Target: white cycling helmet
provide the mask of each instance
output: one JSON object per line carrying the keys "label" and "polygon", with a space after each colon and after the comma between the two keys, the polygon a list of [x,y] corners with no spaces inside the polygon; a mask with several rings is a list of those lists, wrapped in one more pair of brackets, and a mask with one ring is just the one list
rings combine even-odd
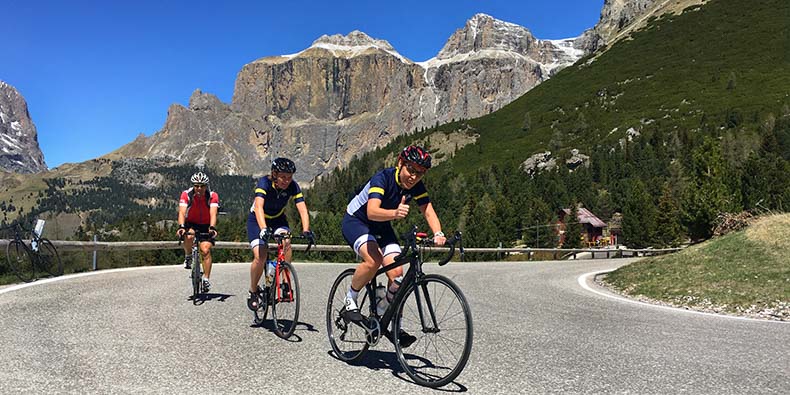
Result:
{"label": "white cycling helmet", "polygon": [[209,179],[207,175],[202,172],[198,172],[194,174],[191,177],[190,181],[194,184],[207,184],[209,183]]}

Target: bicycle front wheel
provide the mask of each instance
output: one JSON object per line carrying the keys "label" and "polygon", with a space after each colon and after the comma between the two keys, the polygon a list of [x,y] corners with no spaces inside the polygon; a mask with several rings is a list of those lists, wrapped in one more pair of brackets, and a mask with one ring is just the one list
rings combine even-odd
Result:
{"label": "bicycle front wheel", "polygon": [[195,302],[196,304],[198,296],[202,291],[202,285],[201,258],[200,253],[193,249],[192,260],[191,280],[193,293],[192,295],[194,304]]}
{"label": "bicycle front wheel", "polygon": [[440,387],[454,380],[465,367],[471,352],[473,333],[471,310],[460,288],[449,279],[441,275],[429,274],[410,286],[400,304],[394,323],[394,333],[398,334],[404,331],[417,338],[407,349],[399,342],[395,342],[396,352],[400,363],[406,372],[417,384],[429,387]]}
{"label": "bicycle front wheel", "polygon": [[63,264],[56,249],[52,243],[47,239],[40,239],[38,254],[38,260],[39,266],[52,276],[59,276],[63,274]]}
{"label": "bicycle front wheel", "polygon": [[24,282],[31,282],[35,277],[35,270],[30,253],[22,242],[18,240],[12,240],[7,246],[6,253],[8,265],[17,277]]}
{"label": "bicycle front wheel", "polygon": [[279,262],[277,270],[276,281],[273,285],[272,311],[275,333],[283,339],[287,339],[293,334],[298,322],[300,307],[300,289],[297,275],[292,264],[287,262]]}
{"label": "bicycle front wheel", "polygon": [[[335,281],[330,291],[326,312],[327,336],[333,351],[338,358],[344,361],[349,362],[358,360],[370,346],[367,340],[367,333],[364,328],[343,318],[342,314],[345,310],[345,300],[347,292],[350,286],[355,269],[347,269],[340,274]],[[358,306],[362,312],[368,297],[364,287],[357,299],[363,302]]]}

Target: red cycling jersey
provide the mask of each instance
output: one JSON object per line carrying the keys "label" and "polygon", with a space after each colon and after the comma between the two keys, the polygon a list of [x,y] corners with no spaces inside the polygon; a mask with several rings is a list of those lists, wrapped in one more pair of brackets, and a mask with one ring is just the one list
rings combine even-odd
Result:
{"label": "red cycling jersey", "polygon": [[213,191],[210,192],[210,198],[208,206],[205,200],[205,194],[199,195],[193,193],[193,201],[191,205],[189,203],[189,194],[192,190],[191,188],[182,192],[180,199],[179,206],[188,207],[187,210],[185,221],[195,224],[210,224],[210,216],[209,207],[219,207],[219,198],[217,193]]}

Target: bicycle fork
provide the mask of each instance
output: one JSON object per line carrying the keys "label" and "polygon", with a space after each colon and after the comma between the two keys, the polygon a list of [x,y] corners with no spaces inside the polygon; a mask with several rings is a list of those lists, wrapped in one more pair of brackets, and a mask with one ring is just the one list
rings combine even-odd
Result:
{"label": "bicycle fork", "polygon": [[[436,318],[436,316],[431,299],[430,295],[425,284],[419,284],[415,289],[415,299],[416,297],[417,308],[423,333],[439,333],[440,331]],[[426,314],[426,306],[427,308],[427,312],[430,317],[430,322],[425,322],[428,321]],[[422,298],[426,300],[423,308]]]}

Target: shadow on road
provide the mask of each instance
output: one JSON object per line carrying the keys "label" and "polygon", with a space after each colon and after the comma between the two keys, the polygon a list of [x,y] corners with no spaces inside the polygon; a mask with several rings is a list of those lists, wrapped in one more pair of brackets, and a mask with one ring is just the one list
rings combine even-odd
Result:
{"label": "shadow on road", "polygon": [[[304,339],[298,333],[303,331],[310,332],[319,332],[313,325],[305,322],[298,322],[294,332],[289,338],[284,340],[291,342],[300,342]],[[261,328],[265,329],[274,334],[276,334],[274,330],[275,328],[273,320],[267,319],[259,325],[254,323],[250,324],[250,328]]]}
{"label": "shadow on road", "polygon": [[225,302],[229,298],[236,295],[230,294],[208,293],[200,294],[195,297],[191,296],[187,299],[192,301],[194,305],[200,305],[208,301],[216,300],[219,302]]}
{"label": "shadow on road", "polygon": [[[399,362],[395,352],[387,352],[375,350],[367,350],[360,360],[346,363],[351,366],[364,367],[373,370],[390,370],[393,376],[403,381],[417,385],[408,376],[403,369]],[[469,391],[466,387],[454,381],[441,388],[436,388],[435,391],[448,392],[465,392]],[[331,350],[327,352],[330,357],[342,362],[342,360],[336,357]]]}

